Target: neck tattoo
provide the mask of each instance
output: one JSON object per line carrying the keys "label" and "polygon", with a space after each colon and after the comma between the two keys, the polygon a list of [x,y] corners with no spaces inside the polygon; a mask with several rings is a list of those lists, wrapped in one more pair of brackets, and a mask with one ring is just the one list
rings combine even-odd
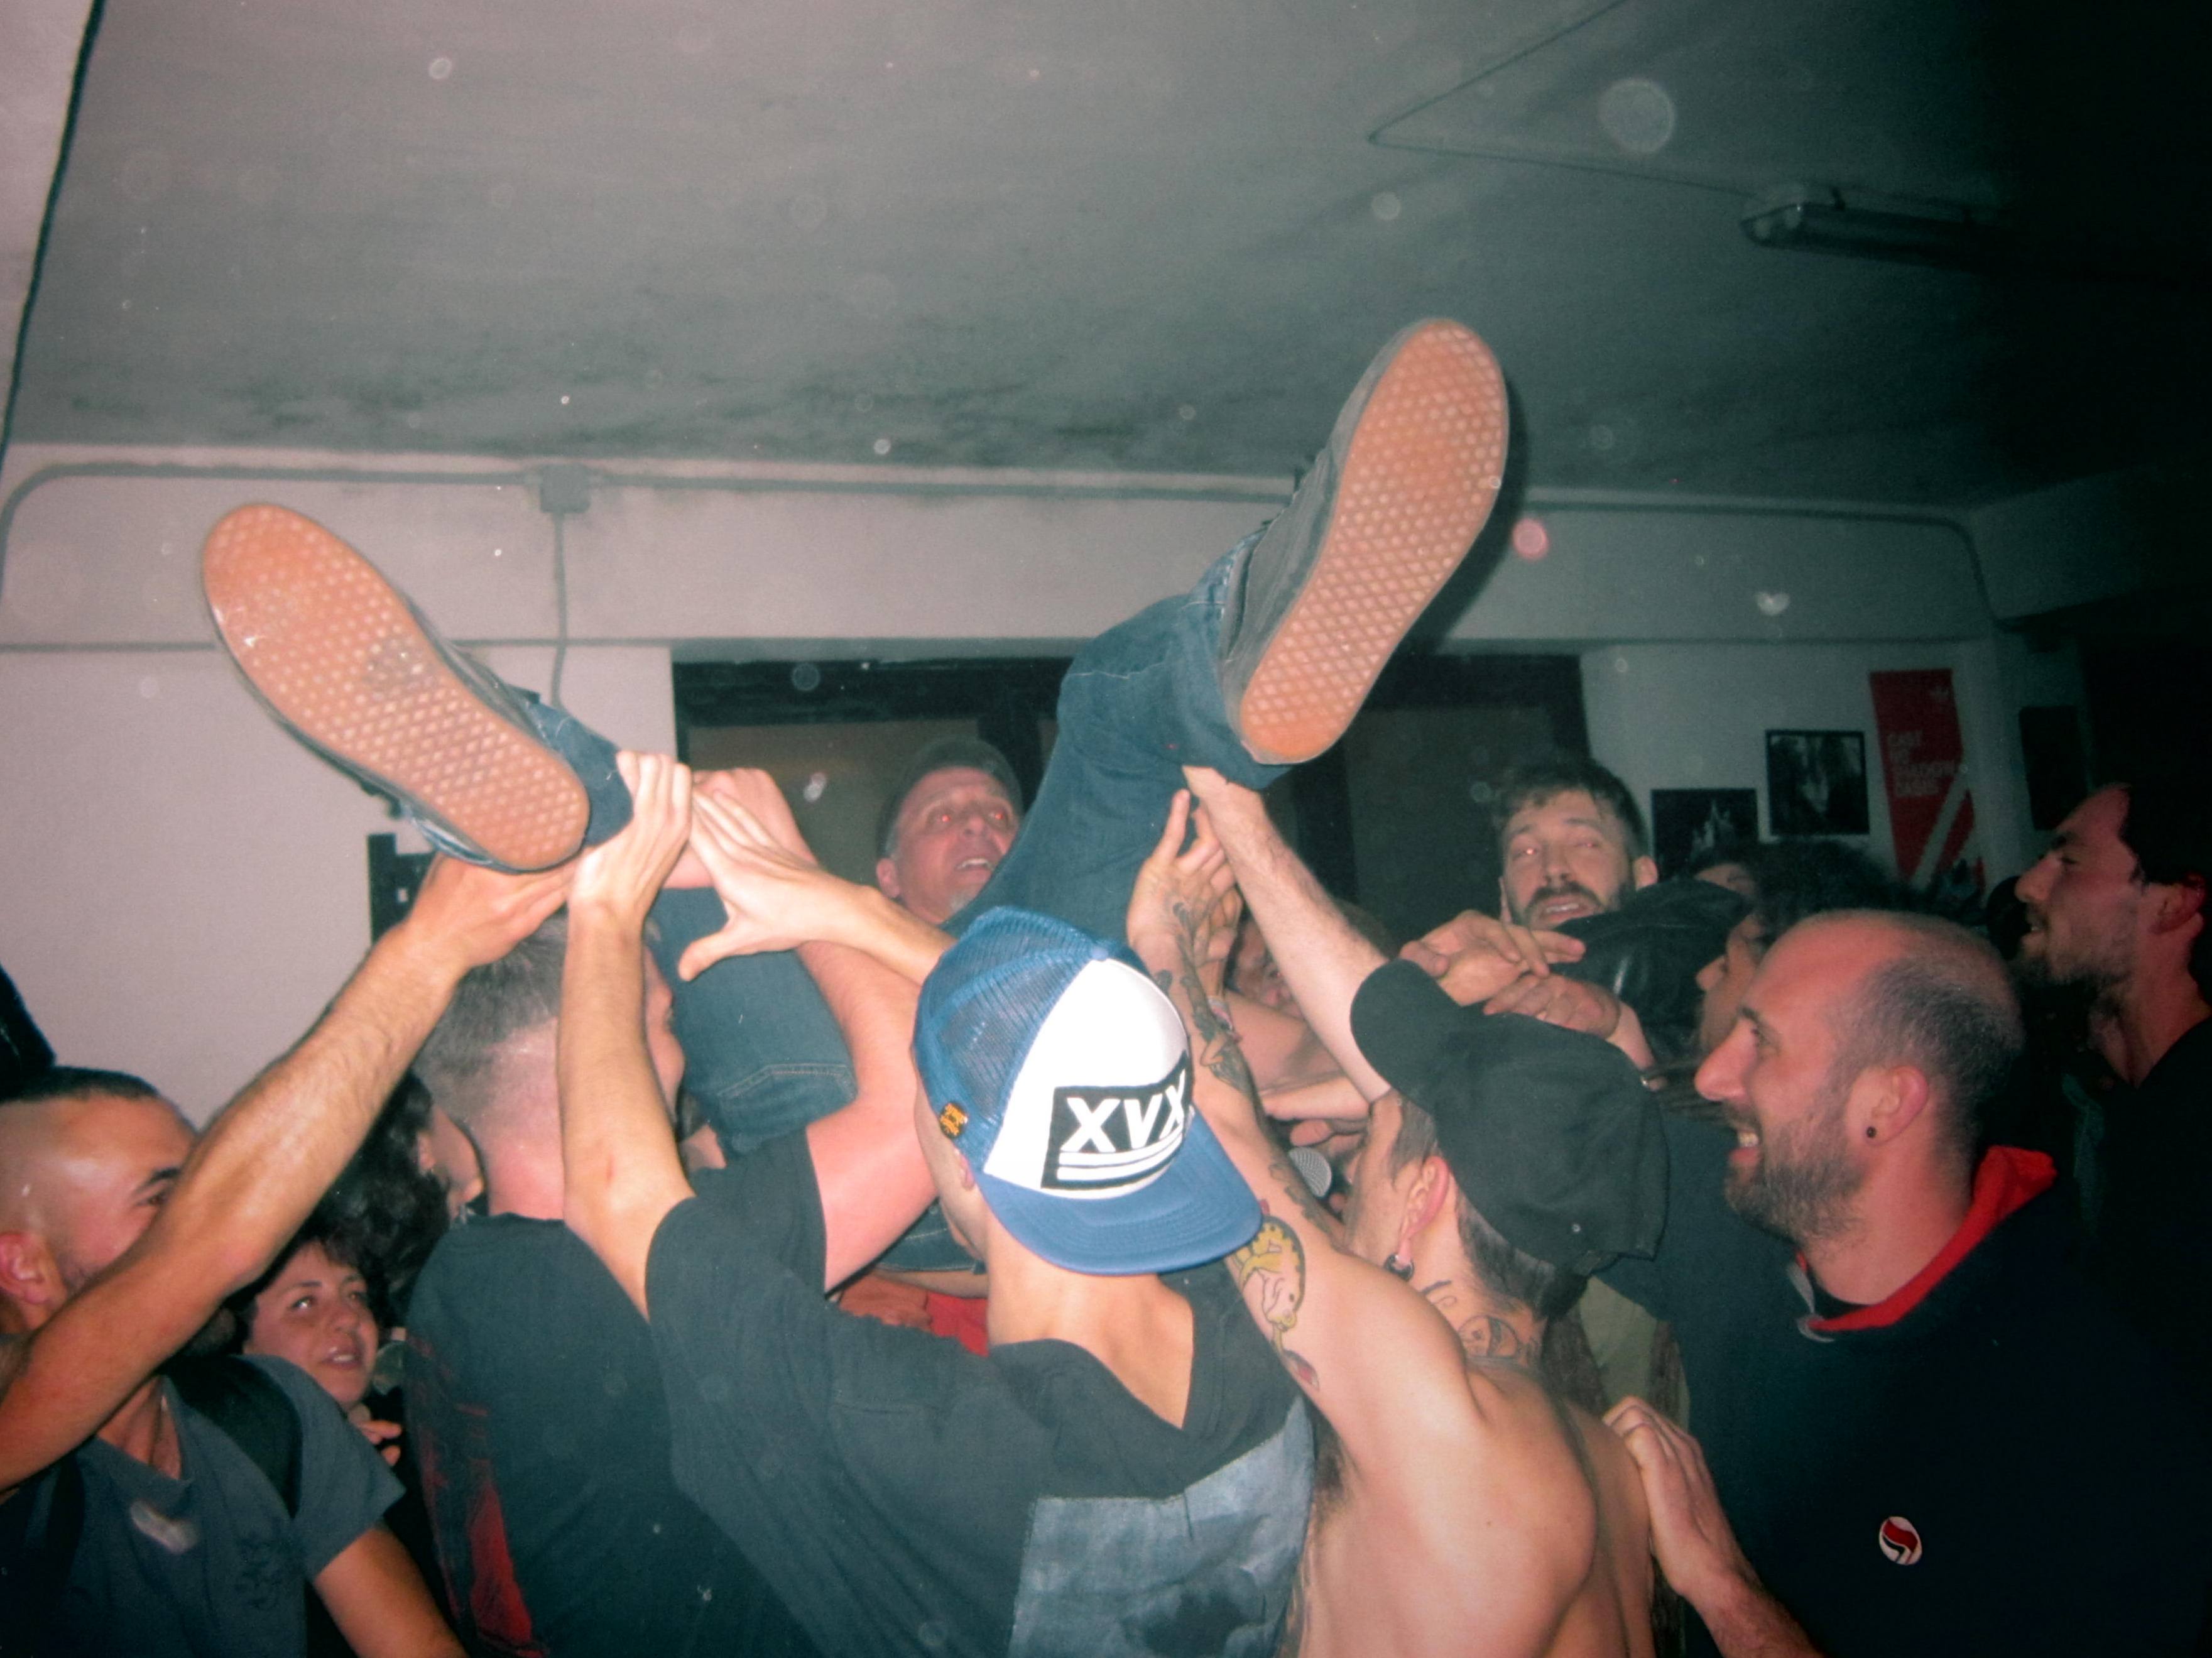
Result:
{"label": "neck tattoo", "polygon": [[1483,1309],[1468,1292],[1447,1278],[1421,1286],[1419,1292],[1434,1306],[1451,1327],[1468,1359],[1510,1363],[1527,1368],[1534,1365],[1540,1344],[1527,1336],[1510,1321]]}

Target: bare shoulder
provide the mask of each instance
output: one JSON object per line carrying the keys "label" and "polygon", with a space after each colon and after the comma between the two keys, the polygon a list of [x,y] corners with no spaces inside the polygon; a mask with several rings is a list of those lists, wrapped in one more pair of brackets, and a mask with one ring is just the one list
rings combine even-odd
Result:
{"label": "bare shoulder", "polygon": [[1498,1470],[1510,1502],[1519,1508],[1538,1506],[1556,1523],[1577,1531],[1595,1524],[1595,1484],[1576,1412],[1559,1400],[1537,1376],[1519,1364],[1470,1360],[1464,1366],[1463,1393],[1468,1401],[1471,1445],[1488,1468]]}
{"label": "bare shoulder", "polygon": [[1640,1561],[1648,1545],[1648,1512],[1643,1482],[1624,1442],[1604,1423],[1576,1406],[1561,1406],[1576,1435],[1598,1509],[1601,1533],[1618,1548],[1625,1548]]}

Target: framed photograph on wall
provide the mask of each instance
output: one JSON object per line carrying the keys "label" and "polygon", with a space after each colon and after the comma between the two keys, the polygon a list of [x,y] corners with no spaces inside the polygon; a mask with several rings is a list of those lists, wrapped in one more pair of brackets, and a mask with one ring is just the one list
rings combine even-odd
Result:
{"label": "framed photograph on wall", "polygon": [[1753,788],[1734,789],[1654,789],[1650,796],[1653,850],[1662,879],[1685,873],[1698,857],[1719,845],[1754,843],[1758,838],[1757,792]]}
{"label": "framed photograph on wall", "polygon": [[1769,823],[1775,835],[1863,835],[1869,832],[1864,732],[1858,731],[1807,731],[1771,730],[1766,732]]}

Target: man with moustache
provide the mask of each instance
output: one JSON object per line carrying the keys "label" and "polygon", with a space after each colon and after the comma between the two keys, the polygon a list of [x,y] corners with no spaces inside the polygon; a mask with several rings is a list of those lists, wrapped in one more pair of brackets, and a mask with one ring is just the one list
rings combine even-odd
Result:
{"label": "man with moustache", "polygon": [[[1501,868],[1498,918],[1468,911],[1403,950],[1460,1001],[1480,1000],[1488,1012],[1522,1012],[1609,1040],[1619,1038],[1643,1063],[1680,1059],[1693,1048],[1698,1017],[1697,971],[1719,953],[1745,907],[1739,895],[1702,879],[1658,882],[1641,814],[1621,780],[1592,759],[1562,755],[1516,768],[1503,777],[1492,800]],[[1658,1323],[1595,1280],[1571,1316],[1589,1347],[1605,1399],[1652,1388]]]}
{"label": "man with moustache", "polygon": [[[1716,954],[1745,908],[1741,896],[1717,884],[1693,879],[1659,883],[1640,813],[1624,784],[1595,761],[1568,755],[1516,768],[1503,778],[1492,800],[1501,867],[1498,917],[1468,911],[1407,947],[1403,953],[1443,981],[1448,992],[1480,982],[1488,1011],[1526,1012],[1610,1039],[1630,1007],[1656,1058],[1674,1059],[1690,1051],[1697,1022],[1696,971]],[[1494,987],[1501,965],[1517,970],[1502,989]]]}
{"label": "man with moustache", "polygon": [[1643,1473],[1658,1564],[1704,1621],[1690,1649],[1732,1655],[2185,1652],[2205,1608],[2212,1533],[2197,1497],[2206,1467],[2203,1434],[2154,1360],[2102,1296],[2067,1266],[2069,1223],[2048,1157],[2008,1146],[1979,1149],[1979,1113],[2020,1054],[2021,1023],[2002,965],[1989,945],[1946,921],[1899,912],[1836,911],[1800,922],[1771,945],[1696,1085],[1724,1114],[1729,1129],[1670,1119],[1668,1212],[1655,1259],[1615,1262],[1606,1280],[1674,1325],[1696,1412],[1697,1439],[1633,1399],[1610,1414]]}
{"label": "man with moustache", "polygon": [[1502,781],[1493,802],[1499,838],[1501,914],[1522,928],[1556,931],[1567,921],[1619,909],[1631,893],[1651,885],[1658,879],[1657,865],[1650,855],[1642,816],[1621,780],[1593,760],[1567,756],[1516,768]]}
{"label": "man with moustache", "polygon": [[2137,1329],[2177,1364],[2183,1382],[2201,1401],[2212,1391],[2212,1237],[2204,1223],[2212,1182],[2212,1009],[2205,987],[2212,966],[2204,910],[2212,865],[2212,806],[2201,783],[2178,778],[2147,778],[2099,789],[2062,822],[2046,853],[2020,878],[2017,891],[2028,920],[2016,968],[2029,986],[2071,987],[2088,995],[2094,1043],[2127,1088],[2107,1103],[2097,1165],[2100,1199],[2088,1266]]}

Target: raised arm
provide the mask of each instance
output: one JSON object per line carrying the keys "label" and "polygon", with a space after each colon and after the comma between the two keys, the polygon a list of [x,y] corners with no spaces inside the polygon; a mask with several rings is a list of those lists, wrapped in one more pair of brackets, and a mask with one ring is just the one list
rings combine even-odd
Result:
{"label": "raised arm", "polygon": [[1276,830],[1259,795],[1206,768],[1186,768],[1193,790],[1203,804],[1243,894],[1265,933],[1280,969],[1313,1030],[1363,1096],[1371,1102],[1389,1091],[1389,1084],[1365,1061],[1352,1034],[1350,1010],[1360,985],[1386,958],[1353,928]]}
{"label": "raised arm", "polygon": [[1395,1455],[1397,1442],[1426,1415],[1408,1405],[1429,1387],[1449,1390],[1437,1396],[1465,1400],[1459,1346],[1449,1327],[1412,1289],[1343,1248],[1334,1224],[1265,1131],[1233,1027],[1215,1002],[1220,962],[1235,926],[1233,891],[1222,848],[1200,816],[1191,847],[1178,853],[1190,816],[1188,795],[1178,793],[1161,841],[1136,878],[1127,924],[1131,944],[1178,1009],[1192,1042],[1194,1102],[1232,1162],[1260,1200],[1265,1217],[1255,1239],[1228,1260],[1249,1308],[1295,1378],[1335,1427],[1355,1461]]}
{"label": "raised arm", "polygon": [[222,1110],[189,1156],[160,1213],[140,1241],[15,1348],[0,1381],[0,1492],[81,1444],[240,1287],[252,1281],[295,1231],[356,1149],[467,970],[498,958],[560,905],[567,870],[516,877],[440,859],[434,862],[408,917],[383,936],[309,1032]]}
{"label": "raised arm", "polygon": [[617,761],[634,799],[631,824],[579,860],[569,900],[570,917],[556,1053],[567,1224],[597,1254],[641,1312],[646,1311],[645,1271],[653,1235],[670,1210],[693,1194],[675,1143],[671,1110],[650,1060],[644,1027],[646,958],[642,928],[655,896],[690,836],[690,794],[689,769],[665,756],[622,753]]}

